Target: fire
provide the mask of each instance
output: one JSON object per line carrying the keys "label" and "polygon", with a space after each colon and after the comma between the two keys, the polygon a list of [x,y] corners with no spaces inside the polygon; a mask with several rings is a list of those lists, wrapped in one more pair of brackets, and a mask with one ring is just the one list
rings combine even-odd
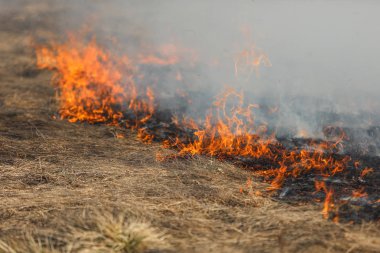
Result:
{"label": "fire", "polygon": [[136,98],[144,91],[139,91],[135,83],[134,79],[137,69],[132,64],[129,58],[126,56],[119,57],[112,54],[98,45],[95,39],[85,42],[70,34],[66,43],[62,44],[55,44],[45,47],[38,47],[36,51],[37,57],[37,66],[40,68],[54,70],[53,82],[58,88],[59,105],[60,105],[59,113],[62,119],[66,119],[70,122],[106,123],[112,125],[119,125],[125,114],[131,111],[137,119],[132,122],[126,122],[132,125],[143,123],[153,114],[154,108],[154,96],[153,92],[149,87],[145,89],[145,94],[139,99]]}
{"label": "fire", "polygon": [[[327,187],[325,182],[323,181],[315,181],[315,187],[317,192],[320,191],[324,191],[326,196],[325,195],[325,200],[323,206],[322,214],[325,219],[327,219],[331,210],[334,206],[334,202],[333,197],[334,192],[332,188],[329,188]],[[337,219],[337,216],[334,218]]]}
{"label": "fire", "polygon": [[[70,122],[85,121],[92,123],[106,122],[109,123],[117,123],[122,117],[121,112],[114,107],[122,104],[126,99],[126,93],[122,84],[123,77],[119,68],[117,60],[111,59],[109,54],[98,46],[95,40],[91,40],[88,44],[84,44],[71,35],[67,43],[62,45],[54,45],[50,48],[45,47],[37,50],[37,63],[38,67],[56,70],[55,74],[53,78],[59,90],[60,106],[59,112],[62,118],[67,118]],[[125,65],[127,75],[132,75],[133,69],[126,60]],[[130,77],[126,84],[133,87],[134,84]]]}
{"label": "fire", "polygon": [[[193,129],[196,129],[195,134],[195,139],[185,144],[176,142],[175,145],[180,147],[180,154],[201,155],[207,155],[217,157],[221,159],[227,159],[231,157],[249,159],[253,160],[258,159],[266,159],[271,161],[272,169],[269,175],[267,168],[260,168],[264,171],[257,170],[256,174],[272,178],[271,185],[267,190],[275,190],[281,188],[285,179],[289,177],[297,177],[306,173],[316,173],[324,177],[332,176],[343,171],[347,168],[350,157],[335,158],[329,154],[333,152],[337,146],[337,142],[322,142],[318,143],[310,142],[307,148],[299,150],[295,148],[292,151],[284,147],[275,140],[274,135],[260,129],[267,129],[263,125],[255,126],[254,110],[260,107],[257,105],[251,104],[244,106],[244,96],[231,88],[220,95],[214,103],[213,107],[207,115],[204,122],[201,126],[193,121],[187,124]],[[235,103],[232,109],[227,110],[227,104],[232,99]]]}
{"label": "fire", "polygon": [[364,168],[361,172],[360,178],[361,177],[362,178],[366,176],[368,174],[373,172],[374,171],[373,168]]}
{"label": "fire", "polygon": [[234,60],[234,64],[235,76],[237,77],[241,75],[242,75],[249,78],[254,72],[257,76],[259,72],[259,67],[263,65],[267,67],[271,67],[271,62],[270,62],[268,57],[259,49],[253,45],[248,48],[242,51],[238,54],[236,56]]}
{"label": "fire", "polygon": [[[171,124],[175,125],[179,131],[187,130],[185,136],[172,136],[165,139],[157,138],[155,131],[150,131],[148,123],[157,115],[156,92],[152,87],[141,83],[143,76],[139,71],[139,64],[172,65],[179,63],[178,49],[174,46],[163,47],[156,53],[138,54],[137,59],[113,54],[102,47],[93,39],[87,42],[71,34],[66,43],[54,43],[45,47],[36,47],[37,62],[38,68],[54,70],[52,81],[57,86],[61,118],[73,122],[102,123],[130,128],[137,130],[137,135],[144,143],[150,143],[155,140],[161,140],[164,147],[178,149],[178,156],[206,155],[225,160],[244,160],[251,164],[255,174],[269,181],[270,185],[267,190],[272,191],[281,188],[288,178],[297,178],[307,174],[327,178],[343,172],[348,168],[351,157],[331,155],[340,148],[346,136],[343,130],[334,141],[311,141],[303,148],[285,147],[275,139],[275,132],[270,132],[265,122],[257,122],[254,116],[256,110],[260,110],[260,106],[246,102],[243,93],[230,88],[221,93],[215,100],[204,119],[196,120],[183,115],[173,116]],[[256,71],[260,64],[270,65],[269,61],[265,55],[253,48],[240,53],[235,60],[235,74]],[[325,200],[322,215],[326,218],[334,205],[333,196],[335,190],[326,187],[325,182],[315,181],[315,190],[325,192]],[[374,169],[366,168],[361,173],[362,178]],[[176,80],[181,82],[183,75],[177,71]],[[279,107],[270,108],[271,113],[277,112]],[[162,162],[166,158],[157,154],[157,158]],[[256,161],[265,161],[265,166],[259,165]],[[355,168],[360,166],[359,162],[354,162]],[[124,138],[118,134],[116,138]]]}
{"label": "fire", "polygon": [[333,198],[334,191],[331,189],[329,189],[326,193],[326,197],[324,203],[322,213],[323,217],[326,219],[328,218],[330,210],[334,207]]}
{"label": "fire", "polygon": [[352,197],[355,198],[364,198],[368,197],[368,195],[363,187],[357,190],[352,191]]}
{"label": "fire", "polygon": [[[243,95],[232,89],[228,89],[224,93],[220,95],[214,103],[213,107],[207,115],[203,125],[198,124],[192,120],[188,120],[187,124],[192,128],[198,130],[193,134],[197,137],[193,142],[183,145],[180,153],[185,153],[215,156],[219,157],[226,156],[244,156],[259,157],[270,151],[266,146],[269,142],[260,140],[255,133],[254,118],[253,120],[252,109],[258,107],[252,103],[245,108],[242,107],[243,101]],[[231,97],[237,99],[237,105],[232,109],[227,112],[227,102]]]}

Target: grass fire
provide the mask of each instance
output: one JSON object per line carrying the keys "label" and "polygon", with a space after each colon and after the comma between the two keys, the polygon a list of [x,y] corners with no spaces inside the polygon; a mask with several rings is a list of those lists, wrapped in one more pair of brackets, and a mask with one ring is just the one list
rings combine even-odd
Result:
{"label": "grass fire", "polygon": [[[357,63],[346,61],[340,52],[357,54],[352,48],[344,52],[340,43],[351,32],[344,30],[346,25],[334,20],[340,11],[338,3],[295,3],[296,17],[287,16],[292,11],[281,3],[239,3],[232,10],[230,1],[196,3],[163,1],[162,6],[154,3],[113,1],[109,3],[90,1],[61,3],[51,0],[43,0],[32,3],[20,0],[12,4],[0,3],[3,22],[1,52],[3,59],[0,104],[0,126],[1,132],[0,167],[3,177],[1,220],[0,252],[316,252],[375,252],[379,250],[380,195],[379,182],[380,118],[376,98],[380,91],[374,85],[373,67],[367,68],[361,91],[356,91],[355,81],[360,73],[348,72],[364,60],[373,61],[364,51]],[[315,32],[325,36],[336,33],[329,21],[342,29],[325,49],[331,53],[329,65],[336,72],[320,72],[324,41],[303,39],[310,29],[296,22],[301,16],[307,24],[327,29]],[[284,11],[278,18],[286,18],[284,22],[296,27],[287,34],[272,26],[273,19],[264,14],[281,5]],[[349,3],[346,10],[357,9],[363,29],[353,28],[367,35],[367,20],[360,15],[369,8],[368,4]],[[310,10],[326,11],[328,18],[320,24]],[[358,18],[353,14],[341,13],[346,23]],[[219,11],[214,15],[202,10],[215,5]],[[276,39],[279,32],[282,36],[281,45]],[[349,82],[344,90],[340,82]],[[235,18],[225,21],[225,14]]]}

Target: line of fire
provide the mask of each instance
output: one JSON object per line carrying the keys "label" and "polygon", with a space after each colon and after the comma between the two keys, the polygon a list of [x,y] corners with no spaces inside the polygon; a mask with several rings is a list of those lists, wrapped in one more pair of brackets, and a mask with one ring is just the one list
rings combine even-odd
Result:
{"label": "line of fire", "polygon": [[380,5],[369,1],[343,3],[322,0],[313,2],[282,1],[145,1],[69,1],[41,0],[34,2],[18,0],[11,4],[0,0],[1,15],[0,48],[5,67],[0,72],[5,78],[0,81],[0,176],[4,182],[0,195],[4,207],[0,212],[0,253],[37,252],[118,252],[122,253],[147,252],[379,252],[380,218],[380,122],[378,76],[378,16],[374,11]]}

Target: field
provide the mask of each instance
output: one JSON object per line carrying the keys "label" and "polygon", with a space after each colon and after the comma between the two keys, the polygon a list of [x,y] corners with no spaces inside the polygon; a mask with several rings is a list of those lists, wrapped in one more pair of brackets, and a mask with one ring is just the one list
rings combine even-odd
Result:
{"label": "field", "polygon": [[[1,11],[0,38],[0,168],[1,185],[0,198],[0,252],[215,252],[380,252],[380,228],[378,223],[348,224],[339,224],[323,219],[320,204],[302,203],[287,203],[256,192],[268,187],[248,172],[229,163],[205,157],[160,162],[156,161],[156,154],[172,152],[156,144],[147,145],[138,140],[135,132],[108,126],[71,123],[53,118],[57,110],[54,87],[50,84],[51,72],[38,70],[35,65],[35,55],[32,39],[36,35],[48,38],[54,36],[54,9],[45,4],[25,3],[22,8],[10,11]],[[122,134],[125,138],[116,138]],[[246,183],[252,177],[252,183]]]}

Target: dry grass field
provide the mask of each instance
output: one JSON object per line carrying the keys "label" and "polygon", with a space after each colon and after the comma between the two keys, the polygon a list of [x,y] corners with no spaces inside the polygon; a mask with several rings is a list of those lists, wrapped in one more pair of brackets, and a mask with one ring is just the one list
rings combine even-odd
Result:
{"label": "dry grass field", "polygon": [[[205,157],[159,162],[155,158],[158,153],[172,152],[161,148],[159,144],[146,145],[140,142],[133,131],[98,125],[74,124],[51,118],[57,110],[54,89],[50,84],[51,72],[36,70],[34,52],[30,40],[35,36],[54,36],[54,11],[46,3],[36,4],[31,1],[16,10],[1,10],[0,23],[0,201],[0,252],[12,253],[17,252],[280,252],[380,252],[380,224],[366,223],[358,225],[338,224],[323,219],[318,204],[290,204],[254,193],[259,189],[263,189],[267,186],[254,178],[251,186],[245,186],[250,173],[227,163]],[[115,138],[119,134],[124,134],[125,138]]]}

